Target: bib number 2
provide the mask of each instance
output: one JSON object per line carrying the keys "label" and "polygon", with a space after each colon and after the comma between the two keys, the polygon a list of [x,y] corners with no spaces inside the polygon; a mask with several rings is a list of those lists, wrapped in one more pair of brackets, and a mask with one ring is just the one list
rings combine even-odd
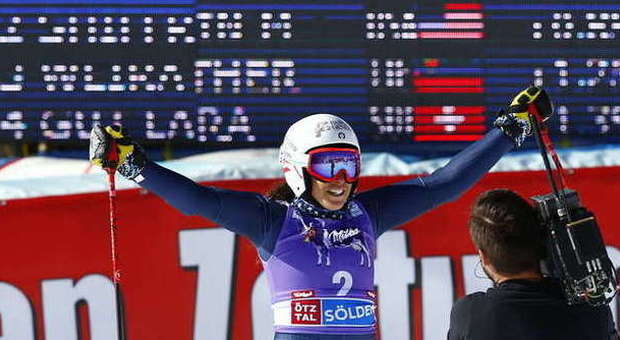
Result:
{"label": "bib number 2", "polygon": [[353,284],[353,278],[351,274],[347,271],[338,271],[333,275],[332,280],[333,284],[341,285],[339,291],[337,292],[337,296],[346,296],[350,290]]}

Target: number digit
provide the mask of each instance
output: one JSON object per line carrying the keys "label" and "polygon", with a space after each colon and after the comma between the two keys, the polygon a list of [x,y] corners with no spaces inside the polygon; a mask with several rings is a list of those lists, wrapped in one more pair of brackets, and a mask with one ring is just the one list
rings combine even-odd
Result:
{"label": "number digit", "polygon": [[341,284],[342,282],[342,285],[337,294],[337,296],[343,296],[347,295],[351,288],[353,284],[353,278],[351,274],[349,272],[345,271],[338,271],[333,275],[332,279],[332,283],[337,284]]}
{"label": "number digit", "polygon": [[[180,260],[182,268],[197,268],[197,278],[196,289],[193,340],[219,339],[227,339],[229,321],[228,312],[230,308],[234,253],[235,245],[235,238],[233,234],[222,228],[211,228],[205,229],[182,230],[179,234]],[[210,306],[217,306],[217,309]]]}

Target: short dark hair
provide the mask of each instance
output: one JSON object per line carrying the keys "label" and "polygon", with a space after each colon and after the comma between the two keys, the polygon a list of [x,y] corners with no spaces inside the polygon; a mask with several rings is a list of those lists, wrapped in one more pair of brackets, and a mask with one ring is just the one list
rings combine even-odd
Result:
{"label": "short dark hair", "polygon": [[469,229],[472,240],[476,247],[484,252],[497,272],[504,274],[515,274],[538,268],[540,260],[545,257],[544,232],[539,220],[537,212],[529,202],[514,192],[504,189],[495,189],[481,194],[474,203],[469,221]]}

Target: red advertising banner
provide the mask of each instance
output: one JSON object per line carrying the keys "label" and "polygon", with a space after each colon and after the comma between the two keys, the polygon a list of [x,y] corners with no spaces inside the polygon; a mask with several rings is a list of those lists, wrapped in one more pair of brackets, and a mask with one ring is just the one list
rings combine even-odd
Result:
{"label": "red advertising banner", "polygon": [[[202,218],[185,216],[154,195],[142,190],[127,190],[118,193],[118,244],[124,312],[128,340],[183,339],[204,340],[235,339],[268,339],[271,335],[271,315],[261,264],[251,243]],[[0,257],[0,340],[109,340],[116,337],[111,266],[107,193],[96,193],[9,201],[0,206]],[[549,189],[544,172],[491,173],[458,200],[444,205],[381,237],[375,262],[381,339],[445,339],[450,307],[453,301],[468,292],[483,288],[489,283],[482,278],[466,228],[468,209],[476,195],[491,188],[510,188],[525,196],[547,193]],[[596,214],[613,261],[620,265],[620,230],[617,219],[620,167],[573,170],[568,177],[569,186],[579,191],[583,203]],[[232,189],[265,192],[274,184],[275,180],[236,180],[205,184]],[[373,177],[361,179],[361,191],[403,180],[408,177]]]}

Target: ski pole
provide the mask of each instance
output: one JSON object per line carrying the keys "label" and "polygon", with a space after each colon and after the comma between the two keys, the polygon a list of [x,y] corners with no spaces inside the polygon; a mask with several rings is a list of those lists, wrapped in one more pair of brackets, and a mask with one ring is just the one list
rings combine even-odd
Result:
{"label": "ski pole", "polygon": [[120,285],[120,271],[118,261],[117,237],[116,212],[116,199],[115,174],[119,159],[118,150],[115,141],[110,136],[110,147],[105,156],[105,163],[103,167],[108,176],[109,217],[111,250],[112,274],[112,278],[115,290],[116,308],[118,331],[119,340],[125,340],[124,315]]}

